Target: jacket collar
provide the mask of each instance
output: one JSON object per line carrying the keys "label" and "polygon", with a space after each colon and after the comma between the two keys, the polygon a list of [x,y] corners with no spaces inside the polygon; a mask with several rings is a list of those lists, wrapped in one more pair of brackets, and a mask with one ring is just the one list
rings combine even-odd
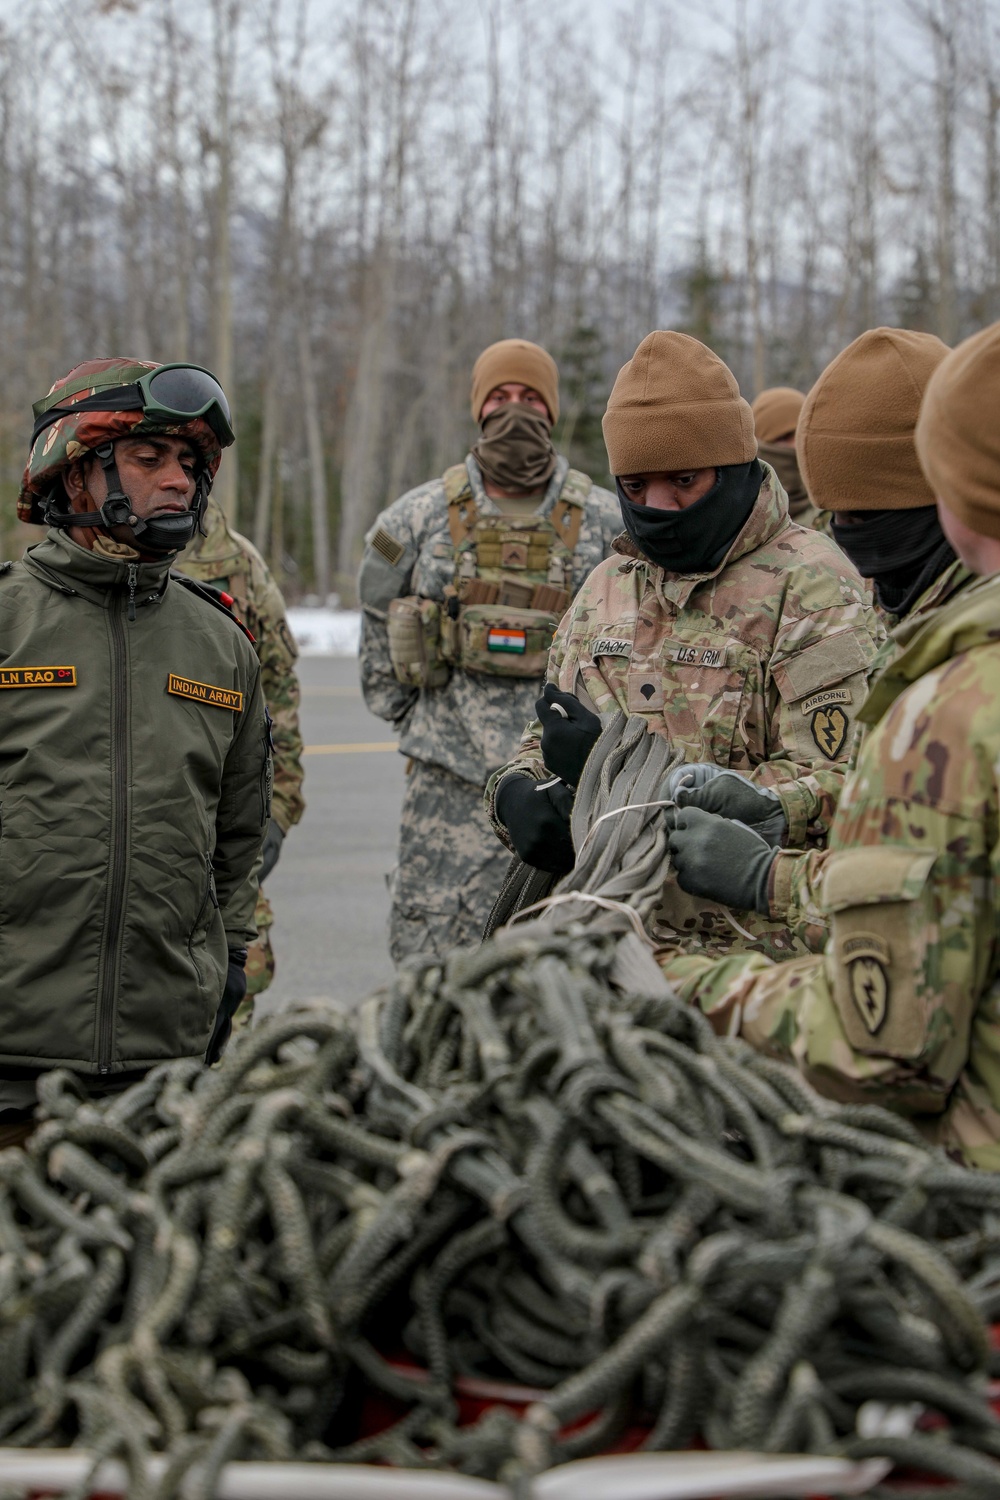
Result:
{"label": "jacket collar", "polygon": [[737,560],[755,551],[789,525],[788,499],[774,471],[766,462],[761,461],[764,477],[753,510],[722,561],[713,571],[697,574],[675,574],[667,572],[644,557],[625,531],[612,542],[613,550],[634,561],[646,570],[648,579],[656,585],[659,579],[659,591],[679,608],[683,608],[694,591],[708,580],[715,578]]}
{"label": "jacket collar", "polygon": [[[480,467],[473,454],[469,453],[466,458],[466,468],[473,497],[477,510],[481,514],[503,514],[500,504],[487,495],[484,485]],[[542,499],[535,513],[541,516],[548,516],[558,498],[566,478],[569,468],[568,459],[558,454],[555,469],[548,482]]]}
{"label": "jacket collar", "polygon": [[979,579],[961,589],[948,603],[913,622],[907,621],[894,634],[904,645],[902,652],[878,677],[859,713],[859,718],[868,725],[877,723],[888,711],[897,698],[919,679],[951,659],[984,644],[1000,642],[1000,573]]}
{"label": "jacket collar", "polygon": [[[129,588],[128,561],[109,558],[81,547],[61,530],[50,529],[44,540],[28,549],[23,560],[26,569],[51,587],[77,594],[106,608],[113,595]],[[135,579],[136,603],[141,605],[163,594],[173,557],[151,562],[139,562]]]}

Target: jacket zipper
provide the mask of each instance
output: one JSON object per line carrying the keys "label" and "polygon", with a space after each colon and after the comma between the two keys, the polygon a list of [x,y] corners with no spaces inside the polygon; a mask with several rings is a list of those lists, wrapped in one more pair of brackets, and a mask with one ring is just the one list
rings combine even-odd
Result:
{"label": "jacket zipper", "polygon": [[[112,669],[111,676],[112,710],[111,774],[112,782],[112,806],[109,881],[110,898],[105,939],[105,961],[98,1005],[98,1070],[103,1075],[110,1071],[113,1058],[116,985],[120,956],[125,895],[126,865],[125,833],[127,822],[127,733],[128,729],[126,636],[122,617],[126,601],[114,600],[111,606]],[[135,564],[130,564],[130,613],[134,615]]]}

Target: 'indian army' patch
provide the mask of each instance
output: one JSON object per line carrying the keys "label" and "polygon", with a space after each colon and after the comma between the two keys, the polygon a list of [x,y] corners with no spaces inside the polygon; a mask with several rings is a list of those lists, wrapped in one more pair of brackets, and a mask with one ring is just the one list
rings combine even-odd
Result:
{"label": "'indian army' patch", "polygon": [[238,712],[243,711],[243,695],[241,691],[206,684],[170,673],[167,680],[167,692],[193,701]]}
{"label": "'indian army' patch", "polygon": [[0,668],[0,689],[11,688],[77,687],[76,666],[35,666],[33,667],[8,667]]}
{"label": "'indian army' patch", "polygon": [[851,997],[868,1032],[874,1036],[885,1021],[888,1007],[889,983],[886,967],[890,957],[888,944],[875,934],[855,934],[845,941],[842,948],[842,955],[847,964]]}
{"label": "'indian army' patch", "polygon": [[821,752],[830,759],[836,758],[844,745],[849,726],[849,720],[843,709],[838,706],[820,707],[811,715],[810,726],[813,738]]}

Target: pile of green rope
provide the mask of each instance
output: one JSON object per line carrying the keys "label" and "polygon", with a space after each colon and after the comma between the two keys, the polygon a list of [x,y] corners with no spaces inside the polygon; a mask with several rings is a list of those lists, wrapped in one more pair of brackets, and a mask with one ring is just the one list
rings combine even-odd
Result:
{"label": "pile of green rope", "polygon": [[[509,1476],[603,1449],[646,1413],[649,1448],[683,1447],[699,1432],[715,1447],[883,1453],[979,1485],[1000,1486],[1000,1428],[984,1396],[989,1356],[985,1322],[1000,1305],[1000,1178],[961,1170],[887,1112],[820,1101],[793,1071],[713,1032],[704,1019],[670,997],[636,938],[513,929],[479,951],[406,971],[355,1020],[307,1011],[268,1020],[235,1047],[218,1073],[171,1063],[102,1109],[80,1098],[68,1074],[51,1074],[44,1087],[45,1120],[27,1150],[0,1154],[0,1443],[27,1445],[83,1441],[98,1454],[120,1453],[132,1464],[131,1495],[143,1500],[147,1454],[166,1449],[175,1460],[158,1493],[171,1495],[192,1467],[206,1496],[221,1464],[233,1456],[377,1459]],[[522,1420],[495,1412],[470,1429],[456,1426],[452,1386],[456,1373],[506,1377],[546,1391]],[[857,1407],[867,1400],[923,1403],[950,1418],[935,1435],[861,1441],[855,1436]],[[376,1438],[351,1444],[358,1375],[402,1404],[401,1422]],[[385,1357],[406,1345],[430,1373],[424,1380],[395,1368]]]}
{"label": "pile of green rope", "polygon": [[[26,1149],[0,1153],[0,1445],[80,1444],[128,1463],[130,1500],[212,1496],[220,1467],[231,1458],[304,1458],[451,1468],[523,1485],[547,1466],[607,1449],[628,1425],[647,1424],[647,1449],[681,1448],[700,1434],[714,1447],[886,1457],[958,1481],[953,1498],[1000,1494],[1000,1425],[987,1400],[988,1322],[1000,1309],[1000,1176],[964,1171],[889,1112],[821,1100],[793,1070],[725,1037],[670,993],[596,849],[601,902],[567,901],[446,962],[413,964],[353,1016],[311,1009],[269,1019],[237,1043],[216,1072],[186,1062],[164,1065],[110,1103],[95,1107],[66,1072],[51,1073],[41,1087],[43,1121]],[[459,1426],[453,1383],[459,1374],[514,1380],[539,1393],[523,1415],[497,1407],[471,1426]],[[945,1419],[908,1437],[859,1436],[858,1412],[872,1402],[920,1406]],[[643,878],[653,868],[657,812],[649,808],[599,825],[641,822],[623,841]],[[391,1401],[399,1418],[376,1436],[358,1437],[359,1391],[374,1387]],[[650,764],[633,802],[644,802],[663,765]],[[147,1468],[151,1453],[168,1454],[166,1473],[153,1484]],[[392,1357],[407,1351],[421,1374]]]}

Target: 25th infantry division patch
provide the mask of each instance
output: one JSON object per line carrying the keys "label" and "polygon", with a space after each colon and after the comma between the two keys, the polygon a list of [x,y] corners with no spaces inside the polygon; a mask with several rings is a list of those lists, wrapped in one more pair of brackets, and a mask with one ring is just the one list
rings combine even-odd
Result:
{"label": "25th infantry division patch", "polygon": [[810,721],[811,733],[816,744],[822,753],[830,759],[835,759],[839,754],[844,744],[849,726],[849,720],[843,709],[837,706],[827,706],[816,710],[812,715]]}

